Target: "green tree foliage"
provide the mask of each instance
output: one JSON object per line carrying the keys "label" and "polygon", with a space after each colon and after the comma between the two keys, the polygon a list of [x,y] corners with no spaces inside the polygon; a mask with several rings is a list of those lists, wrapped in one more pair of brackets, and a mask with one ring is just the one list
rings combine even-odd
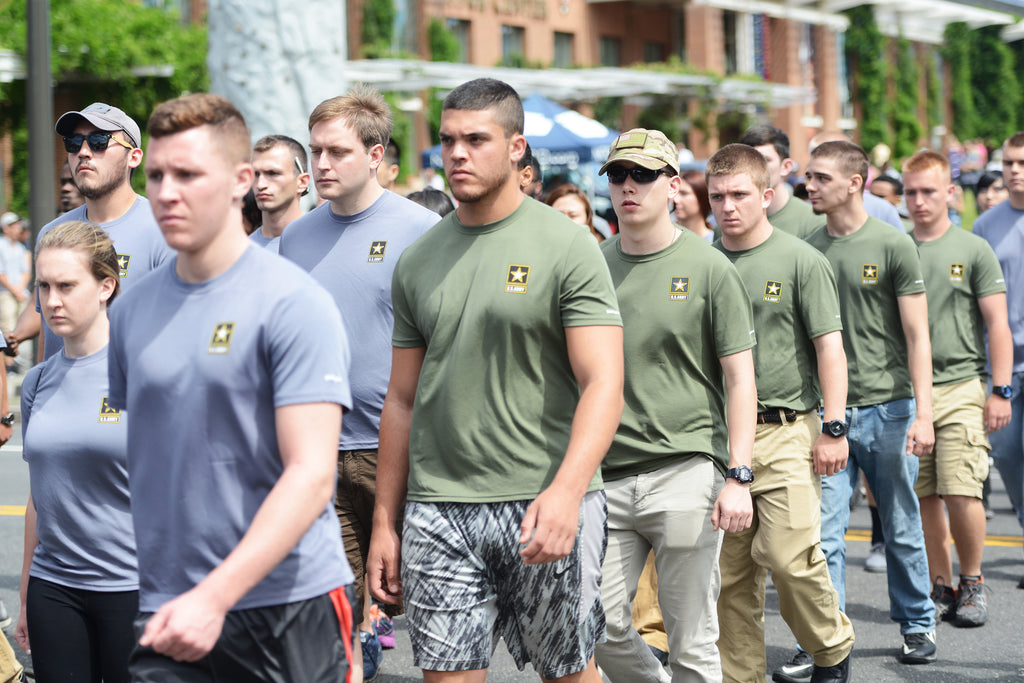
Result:
{"label": "green tree foliage", "polygon": [[897,41],[896,48],[898,52],[896,76],[896,93],[892,111],[892,119],[894,135],[893,153],[896,160],[911,156],[919,147],[919,142],[924,131],[919,118],[919,69],[914,48],[908,40],[901,38]]}
{"label": "green tree foliage", "polygon": [[[208,90],[209,84],[206,64],[207,40],[205,27],[184,26],[173,14],[126,0],[50,0],[50,18],[52,42],[51,71],[56,89],[72,93],[74,106],[85,106],[94,101],[104,101],[119,107],[139,122],[142,129],[155,104],[188,92]],[[11,170],[14,192],[10,203],[13,210],[24,212],[28,199],[26,84],[23,79],[10,83],[0,83],[0,130],[11,132],[14,143],[14,160]],[[24,60],[27,56],[26,3],[19,0],[0,0],[0,48],[12,50]],[[141,174],[136,174],[135,181],[141,185]]]}
{"label": "green tree foliage", "polygon": [[1014,65],[1014,55],[1010,48],[1000,37],[1001,25],[982,27],[971,32],[971,79],[974,107],[978,115],[974,136],[981,138],[989,148],[997,147],[1008,137],[1018,130],[1024,122],[1021,118],[1022,95],[1021,90],[1024,83]]}
{"label": "green tree foliage", "polygon": [[364,0],[363,9],[363,19],[361,29],[361,51],[364,56],[372,58],[378,58],[387,56],[391,49],[395,23],[397,12],[393,0]]}
{"label": "green tree foliage", "polygon": [[875,21],[872,5],[863,5],[846,10],[850,25],[846,32],[846,56],[852,83],[851,90],[853,98],[860,106],[860,145],[868,150],[880,142],[886,142],[889,138],[889,107],[887,95],[887,70],[885,60],[885,40]]}
{"label": "green tree foliage", "polygon": [[950,67],[951,77],[950,99],[952,103],[953,115],[952,131],[956,137],[962,140],[974,138],[978,124],[972,89],[972,56],[970,32],[966,22],[956,22],[947,25],[944,31],[944,46],[941,54]]}

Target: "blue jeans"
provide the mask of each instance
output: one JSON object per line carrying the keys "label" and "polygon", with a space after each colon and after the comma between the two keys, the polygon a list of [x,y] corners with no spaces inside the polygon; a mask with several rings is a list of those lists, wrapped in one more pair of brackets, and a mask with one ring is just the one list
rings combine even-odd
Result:
{"label": "blue jeans", "polygon": [[1020,523],[1024,528],[1024,463],[1024,390],[1024,372],[1013,373],[1012,380],[1013,396],[1011,400],[1012,414],[1010,423],[1000,430],[989,435],[992,449],[991,453],[1002,478],[1009,497]]}
{"label": "blue jeans", "polygon": [[851,492],[857,484],[859,470],[863,470],[876,500],[884,531],[891,619],[900,623],[902,634],[928,632],[935,628],[934,607],[929,595],[929,573],[918,499],[914,491],[918,470],[918,459],[905,453],[907,434],[917,408],[912,397],[871,406],[850,408],[845,413],[850,429],[848,437],[850,454],[847,469],[835,475],[822,477],[822,516],[821,547],[825,554],[832,581],[839,595],[841,610],[846,611],[845,581],[846,550],[844,537],[849,525]]}

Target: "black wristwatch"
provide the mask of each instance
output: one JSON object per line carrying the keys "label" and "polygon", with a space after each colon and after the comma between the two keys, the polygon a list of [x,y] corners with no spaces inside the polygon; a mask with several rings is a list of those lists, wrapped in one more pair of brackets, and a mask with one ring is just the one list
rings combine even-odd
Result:
{"label": "black wristwatch", "polygon": [[822,433],[829,435],[835,438],[839,438],[845,436],[848,432],[848,424],[840,420],[831,420],[822,424]]}
{"label": "black wristwatch", "polygon": [[12,411],[6,415],[0,418],[0,424],[7,426],[12,426],[15,421],[15,415]]}
{"label": "black wristwatch", "polygon": [[726,474],[726,478],[733,478],[742,484],[751,484],[754,480],[754,476],[752,470],[746,466],[739,466],[728,470]]}
{"label": "black wristwatch", "polygon": [[1011,385],[994,385],[991,392],[995,395],[1008,400],[1012,399],[1013,393]]}

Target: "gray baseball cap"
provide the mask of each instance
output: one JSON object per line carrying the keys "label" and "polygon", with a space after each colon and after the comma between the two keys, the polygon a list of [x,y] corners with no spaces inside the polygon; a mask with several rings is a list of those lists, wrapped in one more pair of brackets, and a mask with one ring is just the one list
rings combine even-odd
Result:
{"label": "gray baseball cap", "polygon": [[55,129],[58,134],[64,136],[71,136],[80,120],[84,119],[101,131],[110,132],[121,130],[125,132],[133,146],[137,148],[141,146],[141,134],[138,124],[120,109],[97,101],[80,111],[73,111],[63,114],[56,123]]}

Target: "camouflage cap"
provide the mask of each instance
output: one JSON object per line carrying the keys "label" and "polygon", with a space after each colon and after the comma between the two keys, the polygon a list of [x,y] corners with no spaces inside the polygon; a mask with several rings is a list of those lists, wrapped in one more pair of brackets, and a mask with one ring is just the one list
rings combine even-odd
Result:
{"label": "camouflage cap", "polygon": [[604,174],[610,165],[619,161],[629,161],[648,169],[655,170],[670,167],[672,171],[678,174],[678,149],[661,131],[636,128],[621,134],[611,145],[608,158],[599,171],[599,175]]}

